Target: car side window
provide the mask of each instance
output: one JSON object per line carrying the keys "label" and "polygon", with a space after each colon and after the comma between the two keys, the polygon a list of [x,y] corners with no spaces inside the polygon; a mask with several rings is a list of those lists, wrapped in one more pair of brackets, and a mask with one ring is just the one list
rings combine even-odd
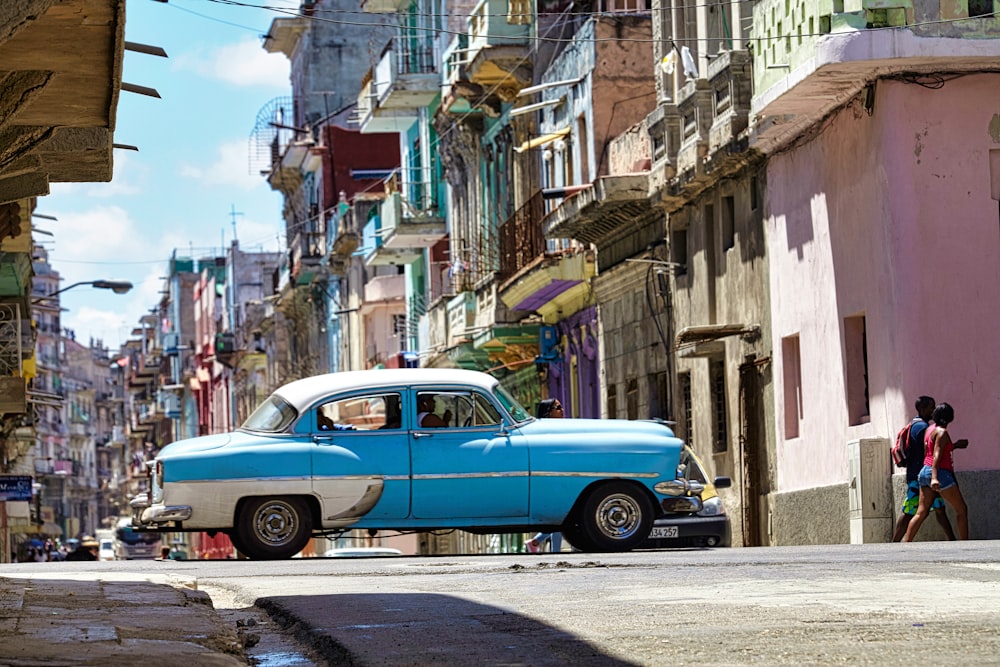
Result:
{"label": "car side window", "polygon": [[479,394],[475,394],[475,418],[473,424],[478,426],[487,425],[499,425],[502,421],[501,415],[494,405],[488,401],[485,397]]}
{"label": "car side window", "polygon": [[418,392],[416,423],[419,428],[438,428],[442,427],[459,428],[500,424],[502,419],[499,411],[486,397],[476,392],[462,391],[453,391],[431,392]]}
{"label": "car side window", "polygon": [[707,483],[707,477],[696,459],[695,459],[686,448],[681,458],[681,466],[683,475],[687,480],[703,483]]}
{"label": "car side window", "polygon": [[417,393],[415,423],[418,428],[434,428],[451,427],[456,426],[455,395],[438,392],[422,391]]}
{"label": "car side window", "polygon": [[398,429],[402,428],[401,395],[396,393],[361,395],[329,402],[321,405],[316,410],[316,431],[336,430],[367,430]]}

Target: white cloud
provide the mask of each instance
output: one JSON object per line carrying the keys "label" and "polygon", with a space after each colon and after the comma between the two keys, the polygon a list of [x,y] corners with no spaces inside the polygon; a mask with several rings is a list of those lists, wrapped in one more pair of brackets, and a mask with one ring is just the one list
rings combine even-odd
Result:
{"label": "white cloud", "polygon": [[178,171],[182,176],[197,180],[204,184],[220,186],[230,186],[246,190],[266,187],[266,182],[260,174],[249,174],[249,162],[248,145],[245,139],[228,141],[219,145],[216,150],[215,160],[210,164],[201,166],[192,164],[182,164]]}
{"label": "white cloud", "polygon": [[89,273],[92,269],[80,268],[76,265],[62,265],[58,260],[65,260],[98,264],[102,262],[117,263],[142,256],[145,246],[142,239],[137,235],[136,226],[125,209],[112,205],[95,207],[81,212],[57,212],[57,234],[56,261],[61,273],[67,274],[80,272]]}
{"label": "white cloud", "polygon": [[239,42],[225,45],[206,51],[196,51],[183,54],[176,58],[175,68],[192,71],[206,78],[216,79],[240,87],[251,87],[256,86],[289,88],[289,60],[282,54],[267,53],[258,40],[252,38]]}

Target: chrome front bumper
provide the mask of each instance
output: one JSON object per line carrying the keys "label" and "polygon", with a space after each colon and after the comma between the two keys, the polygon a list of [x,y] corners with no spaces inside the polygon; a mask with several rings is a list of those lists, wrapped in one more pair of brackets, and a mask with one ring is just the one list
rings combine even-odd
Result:
{"label": "chrome front bumper", "polygon": [[132,499],[130,505],[132,511],[133,525],[137,527],[174,522],[182,522],[190,519],[193,509],[189,506],[170,506],[159,504],[149,505],[148,496],[143,494]]}

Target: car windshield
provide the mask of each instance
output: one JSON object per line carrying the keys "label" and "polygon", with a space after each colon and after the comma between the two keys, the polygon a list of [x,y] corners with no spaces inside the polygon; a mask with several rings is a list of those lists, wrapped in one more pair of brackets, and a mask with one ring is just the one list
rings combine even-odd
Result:
{"label": "car windshield", "polygon": [[261,404],[247,419],[243,424],[241,428],[246,430],[275,433],[285,431],[297,416],[297,412],[287,401],[273,394]]}
{"label": "car windshield", "polygon": [[493,390],[496,397],[507,411],[508,411],[515,422],[521,422],[530,418],[528,411],[523,407],[498,383]]}

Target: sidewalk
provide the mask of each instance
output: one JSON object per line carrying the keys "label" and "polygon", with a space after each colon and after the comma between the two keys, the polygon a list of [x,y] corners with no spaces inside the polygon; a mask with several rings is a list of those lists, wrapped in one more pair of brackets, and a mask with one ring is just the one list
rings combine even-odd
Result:
{"label": "sidewalk", "polygon": [[220,619],[207,594],[184,587],[179,580],[155,574],[141,580],[125,575],[82,575],[54,572],[49,575],[22,577],[0,574],[0,665],[91,665],[105,667],[141,665],[148,667],[188,665],[211,667],[233,667],[247,664],[236,628]]}

